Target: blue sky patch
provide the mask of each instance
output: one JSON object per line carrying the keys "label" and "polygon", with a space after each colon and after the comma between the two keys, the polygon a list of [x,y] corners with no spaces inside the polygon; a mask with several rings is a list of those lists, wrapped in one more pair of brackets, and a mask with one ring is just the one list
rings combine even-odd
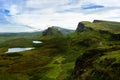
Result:
{"label": "blue sky patch", "polygon": [[95,9],[100,8],[104,8],[104,6],[102,5],[86,5],[88,6],[83,6],[82,9]]}
{"label": "blue sky patch", "polygon": [[4,9],[4,13],[8,14],[9,12],[10,14],[10,11],[6,9]]}
{"label": "blue sky patch", "polygon": [[2,15],[10,16],[10,11],[6,9],[2,9],[1,11],[0,9],[0,13],[4,14]]}
{"label": "blue sky patch", "polygon": [[4,8],[3,13],[8,16],[10,15],[10,11],[6,9],[5,10]]}
{"label": "blue sky patch", "polygon": [[[103,19],[120,21],[119,14],[120,9],[119,0],[114,1],[109,1],[109,0],[102,2],[102,0],[42,0],[44,1],[40,0],[0,0],[0,32],[4,30],[5,31],[8,31],[12,29],[8,28],[9,27],[13,27],[12,26],[21,28],[21,30],[25,31],[29,28],[22,28],[26,26],[23,25],[26,25],[31,26],[35,28],[40,29],[42,30],[47,28],[47,25],[54,26],[54,25],[61,26],[65,28],[77,29],[76,28],[77,21],[78,22],[83,20],[89,20],[91,21],[95,19]],[[13,30],[14,31],[18,31],[16,29],[12,28]],[[8,26],[7,27],[7,28],[3,28],[4,26]],[[108,12],[110,12],[110,13],[108,16]],[[1,30],[1,26],[2,28],[3,30]],[[113,14],[114,13],[116,14]],[[75,19],[72,19],[73,18]]]}

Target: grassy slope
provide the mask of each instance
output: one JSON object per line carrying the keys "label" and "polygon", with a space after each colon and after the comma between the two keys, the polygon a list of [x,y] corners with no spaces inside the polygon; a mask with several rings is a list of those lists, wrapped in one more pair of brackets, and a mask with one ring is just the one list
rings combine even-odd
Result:
{"label": "grassy slope", "polygon": [[[81,35],[81,39],[83,39],[85,40],[81,43],[79,44],[83,44],[85,47],[85,45],[89,47],[82,55],[80,55],[76,62],[74,71],[73,76],[72,75],[73,80],[105,80],[119,80],[120,78],[120,71],[119,73],[120,67],[120,41],[118,40],[113,39],[109,33],[99,33],[99,29],[100,30],[108,31],[114,34],[119,34],[120,32],[120,23],[116,22],[98,21],[96,23],[96,21],[92,23],[88,22],[81,22],[84,23],[86,27],[89,27],[95,30],[89,30],[85,32],[79,33],[77,34]],[[94,44],[93,46],[91,45]]]}
{"label": "grassy slope", "polygon": [[[89,32],[77,33],[72,34],[69,36],[53,37],[48,39],[44,38],[42,38],[43,42],[44,43],[39,46],[38,47],[37,45],[35,50],[27,51],[19,53],[7,54],[1,54],[0,61],[0,79],[3,80],[7,79],[10,80],[48,80],[69,80],[71,74],[74,67],[75,62],[78,56],[82,55],[87,49],[106,46],[108,45],[108,42],[109,34],[104,34],[102,35],[98,32],[87,31]],[[99,64],[99,61],[96,61],[96,66],[98,62]],[[102,45],[98,43],[102,42]],[[91,34],[88,34],[89,33]],[[94,35],[95,34],[97,35]]]}
{"label": "grassy slope", "polygon": [[[25,78],[23,79],[22,80],[42,80],[60,80],[65,79],[71,75],[71,73],[74,67],[74,63],[76,59],[77,56],[81,54],[81,53],[74,52],[74,49],[79,51],[82,52],[75,44],[71,44],[72,42],[70,41],[72,41],[70,37],[64,36],[59,37],[57,36],[58,37],[53,37],[48,39],[44,38],[40,38],[43,40],[43,44],[39,45],[40,46],[35,45],[31,45],[37,48],[34,50],[22,52],[21,53],[3,54],[5,53],[1,51],[3,50],[1,47],[0,64],[0,79],[3,80],[7,78],[8,80],[10,79],[14,80],[19,79],[21,80],[21,77]],[[19,42],[23,45],[25,46],[24,42],[28,41],[27,42],[29,43],[29,39],[23,40],[23,38],[21,43],[19,39],[17,41],[16,38],[14,42],[14,40],[11,41],[11,39],[9,44],[13,44],[11,43],[16,42],[18,42],[14,45],[11,46],[20,46],[18,43]],[[6,46],[3,48],[7,47],[9,46]],[[9,45],[10,48],[11,45]]]}
{"label": "grassy slope", "polygon": [[98,30],[103,30],[111,32],[116,34],[120,33],[120,22],[115,22],[107,21],[103,21],[97,20],[99,21],[94,21],[93,23],[85,21],[81,22],[84,23],[86,27],[88,27]]}
{"label": "grassy slope", "polygon": [[[11,80],[9,79],[14,80],[19,79],[21,80],[21,78],[22,77],[24,78],[25,76],[25,79],[22,79],[23,80],[29,80],[27,79],[35,80],[36,78],[41,79],[39,78],[45,79],[54,78],[55,80],[60,73],[58,70],[62,70],[62,62],[64,59],[64,55],[60,53],[64,53],[65,52],[61,52],[65,49],[63,48],[62,48],[62,44],[63,45],[66,45],[66,43],[62,41],[61,40],[63,39],[60,39],[61,43],[57,43],[59,42],[59,39],[55,41],[53,40],[55,39],[53,39],[45,41],[43,44],[42,43],[40,47],[36,45],[32,45],[32,46],[36,46],[36,49],[31,51],[27,51],[20,53],[4,54],[4,52],[5,47],[10,47],[11,45],[6,46],[5,45],[3,49],[2,47],[0,50],[1,51],[0,60],[0,79],[2,80],[6,79]],[[15,41],[13,40],[8,42],[9,44],[13,44],[11,43],[15,42],[17,43],[13,43],[16,45],[12,45],[12,46],[16,47],[14,46],[20,46],[17,44],[21,43],[19,44],[25,45],[27,45],[23,43],[27,41],[25,40],[27,40],[28,44],[29,42],[29,38],[28,41],[27,39],[23,39],[22,38],[22,43],[20,38],[20,40],[18,39],[17,41],[15,38]],[[60,45],[61,45],[61,46],[61,47],[56,48],[58,47],[55,46]],[[57,63],[54,63],[55,62]]]}
{"label": "grassy slope", "polygon": [[95,80],[118,80],[120,79],[119,75],[120,75],[119,71],[120,67],[120,46],[113,46],[115,47],[110,46],[112,47],[97,48],[91,49],[87,51],[81,56],[78,58],[79,64],[80,64],[82,65],[77,65],[77,70],[81,71],[81,76],[80,74],[76,74],[74,80],[76,80],[76,78],[83,80],[88,80],[86,79]]}
{"label": "grassy slope", "polygon": [[[16,45],[12,45],[12,46],[16,46],[25,45],[21,47],[28,46],[32,46],[36,47],[36,49],[29,51],[22,52],[20,53],[4,54],[5,51],[8,46],[4,46],[4,48],[0,48],[0,80],[70,80],[71,75],[73,71],[76,59],[80,56],[81,58],[84,54],[86,58],[87,59],[83,58],[84,61],[91,59],[94,59],[94,55],[98,54],[96,52],[95,54],[92,52],[90,51],[98,50],[98,52],[104,50],[109,50],[105,52],[104,51],[105,55],[101,56],[99,56],[92,62],[93,64],[91,65],[95,67],[94,69],[92,66],[92,68],[88,66],[86,72],[82,74],[84,80],[91,75],[93,75],[92,78],[94,77],[94,79],[92,80],[99,80],[95,78],[100,75],[94,75],[94,73],[92,73],[93,70],[97,68],[98,69],[105,68],[107,72],[108,71],[111,70],[115,71],[113,76],[113,77],[117,77],[120,75],[116,71],[119,70],[119,64],[116,70],[110,66],[106,69],[106,64],[105,60],[111,58],[115,58],[116,60],[114,63],[120,64],[119,55],[119,50],[117,49],[116,48],[119,48],[120,42],[120,41],[113,40],[109,39],[111,38],[110,34],[105,33],[103,34],[99,33],[99,31],[85,31],[87,32],[78,33],[74,33],[66,36],[60,35],[62,36],[53,37],[55,36],[50,37],[50,36],[38,38],[43,41],[43,43],[39,45],[35,45],[31,44],[31,40],[35,39],[34,38],[30,38],[19,40],[22,38],[16,39],[14,39],[16,43]],[[15,42],[11,40],[7,42],[9,42],[9,46]],[[90,53],[93,57],[91,58],[90,59],[88,53],[86,56],[86,52]],[[117,47],[112,49],[111,48],[111,47],[115,47],[113,46]],[[26,43],[27,41],[27,45]]]}

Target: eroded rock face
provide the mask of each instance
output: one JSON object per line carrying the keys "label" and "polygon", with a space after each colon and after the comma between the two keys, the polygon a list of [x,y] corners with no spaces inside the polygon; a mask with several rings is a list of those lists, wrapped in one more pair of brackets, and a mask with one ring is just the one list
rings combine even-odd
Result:
{"label": "eroded rock face", "polygon": [[[119,33],[116,34],[116,33],[113,33],[107,30],[102,30],[102,29],[94,29],[94,27],[91,27],[89,25],[91,25],[91,24],[94,25],[95,23],[99,23],[99,22],[106,22],[101,20],[94,20],[92,23],[91,22],[83,21],[83,22],[79,22],[78,26],[77,26],[76,32],[84,32],[84,31],[89,31],[89,30],[92,30],[92,31],[98,31],[100,34],[109,34],[111,36],[111,40],[120,40],[120,34]],[[115,22],[111,22],[111,23],[115,23]],[[86,24],[89,24],[89,25]],[[110,22],[109,22],[110,23]]]}
{"label": "eroded rock face", "polygon": [[92,62],[98,58],[99,57],[103,55],[104,50],[92,49],[93,50],[86,51],[83,55],[79,57],[76,61],[75,67],[72,75],[72,79],[70,80],[83,80],[83,79],[82,75],[88,71],[88,68],[94,67],[93,66]]}
{"label": "eroded rock face", "polygon": [[81,21],[78,25],[77,29],[75,30],[78,32],[82,32],[86,30],[86,28],[82,22]]}
{"label": "eroded rock face", "polygon": [[93,23],[104,22],[106,21],[103,20],[94,20]]}
{"label": "eroded rock face", "polygon": [[115,40],[120,40],[120,34],[112,34],[111,38]]}
{"label": "eroded rock face", "polygon": [[[110,56],[109,55],[108,53],[107,55],[105,53],[108,52],[115,51],[120,49],[120,47],[114,47],[107,49],[108,48],[104,49],[95,48],[97,49],[91,49],[87,51],[81,56],[77,59],[75,65],[74,70],[72,74],[71,80],[99,80],[97,79],[102,80],[120,80],[119,73],[120,75],[120,72],[117,70],[120,69],[120,63],[115,61],[117,61],[117,58],[113,57],[115,58],[111,57],[113,58],[106,57],[108,56],[106,55]],[[102,59],[104,58],[100,58],[104,56],[106,58]],[[97,61],[99,62],[96,62]]]}
{"label": "eroded rock face", "polygon": [[86,25],[82,22],[80,22],[77,27],[76,32],[82,32],[88,30],[92,30],[92,28],[85,26]]}

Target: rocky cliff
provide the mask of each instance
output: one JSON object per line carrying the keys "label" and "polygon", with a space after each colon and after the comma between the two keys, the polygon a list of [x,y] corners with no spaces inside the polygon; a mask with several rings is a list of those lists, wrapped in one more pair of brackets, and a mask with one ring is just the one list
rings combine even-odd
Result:
{"label": "rocky cliff", "polygon": [[79,22],[79,23],[77,27],[76,32],[82,32],[90,30],[92,30],[100,32],[102,34],[107,33],[105,34],[110,34],[111,35],[111,39],[118,40],[120,40],[120,22],[107,21],[101,20],[95,20],[92,22],[85,21]]}
{"label": "rocky cliff", "polygon": [[100,31],[98,30],[102,31],[100,30],[105,31],[106,31],[110,32],[114,34],[120,34],[120,22],[107,21],[99,20],[94,20],[93,22],[83,21],[79,23],[77,28],[76,31],[79,32],[85,31],[90,29],[91,30],[97,30]]}
{"label": "rocky cliff", "polygon": [[[120,24],[119,22],[105,21],[98,20],[94,20],[91,24],[91,22],[85,22],[87,21],[81,22],[79,23],[77,28],[76,31],[76,32],[81,33],[78,35],[84,34],[87,39],[86,43],[88,44],[88,41],[90,45],[95,44],[96,44],[95,42],[91,41],[90,43],[90,39],[95,39],[94,38],[100,41],[100,43],[103,42],[103,44],[102,45],[98,45],[95,47],[89,46],[84,53],[77,58],[73,72],[71,78],[71,80],[120,80],[120,47]],[[83,42],[78,45],[80,45],[84,43],[85,41],[84,39]],[[103,37],[106,36],[108,37]],[[98,37],[99,39],[96,38]],[[91,38],[89,39],[87,38]],[[92,33],[94,34],[91,34]]]}
{"label": "rocky cliff", "polygon": [[[77,27],[76,32],[82,32],[88,30],[92,30],[92,28],[88,27],[84,24],[85,22],[81,22],[80,22]],[[88,22],[86,22],[86,23],[90,23]]]}

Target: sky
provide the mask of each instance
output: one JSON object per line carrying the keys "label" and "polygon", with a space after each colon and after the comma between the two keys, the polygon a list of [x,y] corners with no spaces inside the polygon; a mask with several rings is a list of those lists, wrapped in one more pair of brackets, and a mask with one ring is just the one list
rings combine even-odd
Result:
{"label": "sky", "polygon": [[63,28],[74,29],[76,29],[79,22],[82,21],[92,21],[95,19],[101,20],[120,21],[120,7],[119,0],[0,0],[0,32],[24,32],[28,31],[29,32],[33,31],[42,30],[46,29],[47,27],[54,26],[59,26]]}

